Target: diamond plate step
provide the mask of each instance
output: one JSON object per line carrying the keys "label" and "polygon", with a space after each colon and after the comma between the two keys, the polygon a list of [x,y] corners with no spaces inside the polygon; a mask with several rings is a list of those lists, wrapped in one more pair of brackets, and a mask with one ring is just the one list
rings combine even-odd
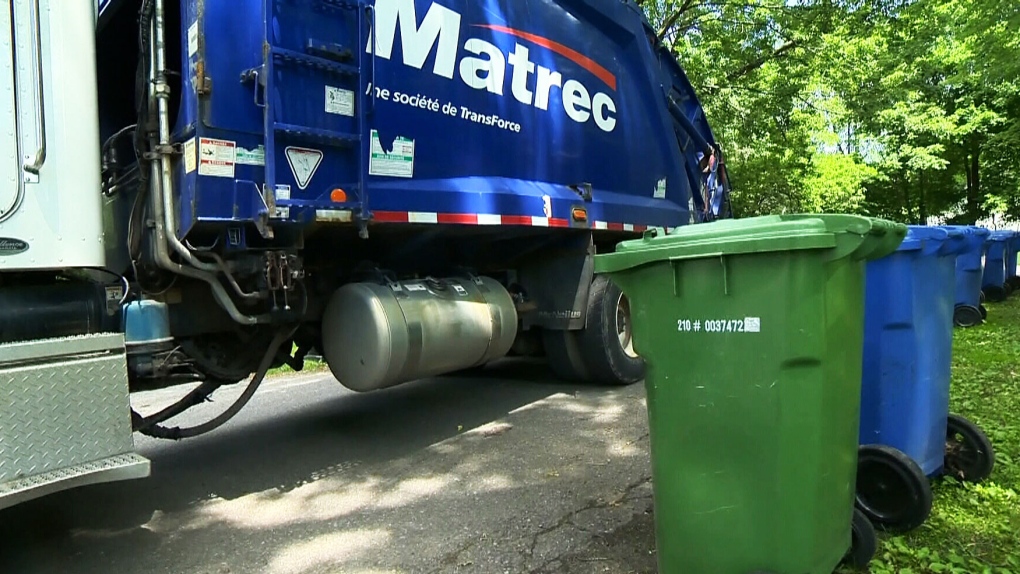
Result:
{"label": "diamond plate step", "polygon": [[150,476],[150,461],[138,454],[124,454],[31,476],[0,483],[0,510],[29,500],[64,490],[89,485],[124,480],[144,478]]}
{"label": "diamond plate step", "polygon": [[122,334],[102,334],[79,337],[0,344],[0,508],[35,497],[84,484],[148,476],[148,461],[134,454],[124,340]]}

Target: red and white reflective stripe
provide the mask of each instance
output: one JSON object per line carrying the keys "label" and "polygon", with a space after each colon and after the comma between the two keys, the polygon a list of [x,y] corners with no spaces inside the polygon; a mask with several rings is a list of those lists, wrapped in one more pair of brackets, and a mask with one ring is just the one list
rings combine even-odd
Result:
{"label": "red and white reflective stripe", "polygon": [[[490,214],[457,214],[451,213],[376,211],[374,215],[374,221],[383,223],[455,224],[468,225],[495,225],[518,226],[551,227],[565,228],[570,226],[569,220],[561,218],[551,218],[532,216],[521,216]],[[634,232],[643,232],[649,226],[641,225],[594,221],[592,228],[598,230],[608,230]]]}

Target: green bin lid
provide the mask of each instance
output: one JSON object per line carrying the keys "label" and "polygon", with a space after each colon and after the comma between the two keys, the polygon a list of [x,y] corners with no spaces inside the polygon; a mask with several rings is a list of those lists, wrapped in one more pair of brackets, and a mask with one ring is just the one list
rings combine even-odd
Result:
{"label": "green bin lid", "polygon": [[597,256],[595,266],[596,273],[612,273],[664,260],[675,261],[745,254],[817,249],[834,249],[833,258],[852,257],[859,259],[877,259],[895,251],[908,231],[905,225],[875,218],[851,215],[799,215],[778,215],[729,220],[680,227],[669,231],[659,228],[647,231],[641,239],[631,240],[618,244],[616,252]]}

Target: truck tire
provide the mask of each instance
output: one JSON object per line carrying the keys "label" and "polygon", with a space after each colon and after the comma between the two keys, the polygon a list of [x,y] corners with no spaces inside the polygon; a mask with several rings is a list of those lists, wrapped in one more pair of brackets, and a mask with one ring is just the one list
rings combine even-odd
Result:
{"label": "truck tire", "polygon": [[576,333],[580,349],[588,375],[588,382],[603,385],[628,385],[641,381],[645,375],[645,363],[633,350],[633,332],[629,302],[620,289],[606,276],[596,276],[589,291],[586,328]]}

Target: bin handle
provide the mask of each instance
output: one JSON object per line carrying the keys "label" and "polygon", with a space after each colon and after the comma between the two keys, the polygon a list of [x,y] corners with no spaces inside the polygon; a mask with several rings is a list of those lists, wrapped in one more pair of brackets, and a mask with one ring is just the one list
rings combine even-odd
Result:
{"label": "bin handle", "polygon": [[730,295],[727,259],[726,255],[722,253],[714,253],[712,254],[693,256],[675,256],[668,259],[670,263],[673,274],[673,294],[676,298],[680,296],[680,275],[679,273],[680,263],[691,260],[703,260],[717,258],[721,266],[722,272],[723,294],[727,296]]}

